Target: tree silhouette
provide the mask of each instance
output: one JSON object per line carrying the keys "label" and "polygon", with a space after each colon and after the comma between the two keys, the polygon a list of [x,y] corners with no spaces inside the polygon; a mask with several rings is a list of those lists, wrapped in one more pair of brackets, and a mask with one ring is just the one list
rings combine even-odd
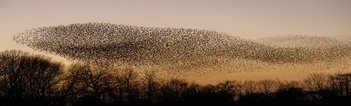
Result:
{"label": "tree silhouette", "polygon": [[157,81],[155,73],[152,71],[153,72],[149,72],[145,74],[145,83],[144,81],[145,86],[144,86],[146,91],[145,92],[146,98],[148,103],[149,102],[150,104],[154,104],[158,101],[158,97],[157,97],[158,95],[159,97],[158,92],[160,89],[159,87],[161,86],[159,82]]}
{"label": "tree silhouette", "polygon": [[[48,101],[54,96],[54,94],[57,88],[55,86],[58,82],[57,78],[62,72],[62,65],[58,63],[53,62],[49,59],[42,56],[36,55],[31,55],[28,53],[16,50],[12,50],[8,51],[0,52],[0,75],[2,87],[3,94],[5,98],[16,101],[22,101],[23,104],[28,102],[40,104],[49,104],[51,103],[44,103]],[[13,102],[16,103],[21,103],[19,102]]]}
{"label": "tree silhouette", "polygon": [[148,72],[143,76],[131,68],[118,69],[108,64],[98,64],[91,62],[79,62],[69,65],[64,73],[61,63],[53,62],[49,59],[39,55],[32,55],[28,53],[16,50],[10,51],[5,51],[0,53],[0,105],[60,105],[139,105],[234,105],[351,105],[349,101],[351,98],[351,74],[347,73],[340,73],[333,75],[327,75],[316,73],[311,74],[303,80],[297,81],[264,80],[256,81],[243,81],[229,80],[221,82],[217,84],[202,85],[182,79],[159,79],[154,72]]}
{"label": "tree silhouette", "polygon": [[229,80],[225,81],[221,83],[217,84],[217,90],[219,91],[217,91],[219,95],[217,96],[219,96],[219,100],[221,100],[220,102],[227,105],[234,103],[234,97],[237,93],[238,88],[237,90],[237,88],[238,86],[236,82],[234,81],[227,81]]}
{"label": "tree silhouette", "polygon": [[310,91],[317,91],[327,89],[327,76],[323,74],[319,73],[313,73],[309,75],[304,81],[304,82],[306,85],[306,89],[308,89]]}
{"label": "tree silhouette", "polygon": [[330,85],[332,85],[332,89],[340,96],[350,96],[351,94],[351,74],[337,74],[335,75],[330,77],[331,79],[332,84]]}

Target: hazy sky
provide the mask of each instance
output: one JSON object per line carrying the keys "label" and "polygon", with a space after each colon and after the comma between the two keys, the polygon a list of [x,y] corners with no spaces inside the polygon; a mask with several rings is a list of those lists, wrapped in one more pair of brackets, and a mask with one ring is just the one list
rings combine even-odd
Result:
{"label": "hazy sky", "polygon": [[126,0],[122,1],[118,0],[17,0],[0,0],[0,50],[17,48],[11,40],[11,36],[27,29],[45,26],[53,26],[65,24],[91,22],[101,22],[142,26],[195,28],[213,30],[224,32],[229,34],[248,38],[253,37],[260,37],[276,35],[294,34],[313,35],[351,35],[351,0]]}

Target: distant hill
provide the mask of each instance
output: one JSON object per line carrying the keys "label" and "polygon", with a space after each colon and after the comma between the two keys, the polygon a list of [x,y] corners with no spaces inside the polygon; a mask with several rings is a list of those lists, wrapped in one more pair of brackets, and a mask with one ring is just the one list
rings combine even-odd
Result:
{"label": "distant hill", "polygon": [[[213,31],[195,29],[177,28],[168,28],[144,27],[125,25],[120,25],[105,23],[78,23],[67,25],[44,27],[33,29],[20,33],[14,36],[15,41],[33,48],[39,50],[57,54],[67,58],[87,61],[96,60],[104,62],[125,62],[143,64],[183,64],[204,65],[209,66],[213,64],[220,64],[219,59],[223,58],[228,59],[243,59],[275,63],[289,63],[304,62],[321,61],[340,58],[346,56],[350,56],[351,45],[337,45],[339,42],[333,39],[321,37],[294,36],[286,37],[279,37],[263,39],[259,42],[242,39],[241,38]],[[316,45],[319,47],[311,47]]]}

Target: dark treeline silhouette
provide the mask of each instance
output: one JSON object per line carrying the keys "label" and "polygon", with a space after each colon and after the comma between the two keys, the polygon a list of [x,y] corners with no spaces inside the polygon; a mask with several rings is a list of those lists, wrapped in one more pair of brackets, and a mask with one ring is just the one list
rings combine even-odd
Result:
{"label": "dark treeline silhouette", "polygon": [[71,64],[68,68],[63,68],[63,65],[42,56],[34,55],[19,51],[13,50],[0,53],[0,105],[4,106],[9,105],[285,105],[351,105],[351,74],[339,73],[341,74],[328,75],[317,73],[311,74],[303,80],[297,81],[266,80],[256,81],[226,81],[216,84],[201,85],[196,83],[192,83],[181,79],[163,79],[159,78],[152,72],[146,72],[146,74],[139,74],[132,69],[128,68],[121,70],[117,70],[107,65],[96,65],[80,63]]}

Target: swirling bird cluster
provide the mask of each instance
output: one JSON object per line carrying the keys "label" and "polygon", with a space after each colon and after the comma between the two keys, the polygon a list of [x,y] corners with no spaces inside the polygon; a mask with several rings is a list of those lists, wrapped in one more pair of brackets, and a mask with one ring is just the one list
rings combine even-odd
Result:
{"label": "swirling bird cluster", "polygon": [[36,28],[25,31],[14,36],[14,40],[18,43],[26,45],[37,50],[45,51],[51,53],[57,54],[70,59],[76,59],[86,61],[114,62],[118,61],[134,63],[150,63],[157,64],[170,62],[173,63],[202,63],[207,65],[217,58],[238,59],[246,59],[267,62],[281,63],[321,61],[328,59],[340,58],[350,55],[351,45],[335,45],[319,47],[281,47],[273,46],[248,40],[222,33],[214,31],[196,29],[144,27],[127,25],[121,25],[106,23],[77,23],[67,25],[44,27]]}

